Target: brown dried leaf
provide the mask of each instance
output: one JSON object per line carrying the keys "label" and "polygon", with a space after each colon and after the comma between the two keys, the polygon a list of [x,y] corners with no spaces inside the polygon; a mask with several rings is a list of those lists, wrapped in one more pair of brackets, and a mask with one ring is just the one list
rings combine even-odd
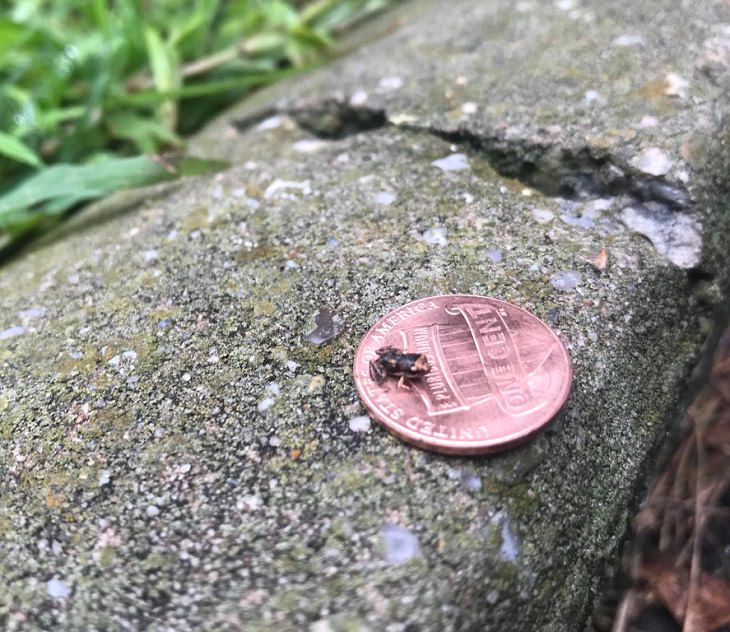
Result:
{"label": "brown dried leaf", "polygon": [[711,632],[721,626],[730,622],[730,586],[726,580],[702,572],[697,587],[691,591],[689,570],[683,567],[676,567],[669,558],[656,556],[642,564],[639,570],[639,578],[647,583],[650,589],[683,628],[683,632]]}
{"label": "brown dried leaf", "polygon": [[686,612],[689,584],[688,580],[689,574],[687,570],[682,568],[675,568],[669,558],[656,556],[652,559],[648,559],[640,566],[637,577],[647,583],[649,588],[658,598],[680,625],[683,621]]}
{"label": "brown dried leaf", "polygon": [[723,568],[723,552],[730,542],[730,508],[727,503],[730,486],[730,328],[718,345],[710,378],[704,389],[689,408],[683,424],[687,432],[670,461],[656,481],[642,510],[635,519],[634,528],[637,546],[632,574],[637,581],[621,602],[615,630],[625,632],[651,604],[659,602],[683,628],[683,632],[713,632],[719,627],[730,623],[730,578],[705,569]]}
{"label": "brown dried leaf", "polygon": [[726,456],[730,454],[730,416],[727,420],[716,424],[706,433],[706,443],[707,447],[721,452]]}
{"label": "brown dried leaf", "polygon": [[724,625],[730,623],[730,586],[726,580],[703,573],[701,577],[695,594],[689,605],[687,617],[684,627],[684,632],[711,632]]}

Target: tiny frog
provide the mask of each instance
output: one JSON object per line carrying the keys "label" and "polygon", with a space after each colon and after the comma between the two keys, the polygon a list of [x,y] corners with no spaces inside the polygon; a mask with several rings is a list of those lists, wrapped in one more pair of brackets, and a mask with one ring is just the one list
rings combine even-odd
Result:
{"label": "tiny frog", "polygon": [[409,391],[414,389],[407,383],[407,379],[418,379],[430,371],[431,367],[424,353],[403,353],[401,349],[390,346],[386,346],[376,350],[377,358],[370,362],[370,376],[375,382],[382,383],[389,376],[400,377],[397,387]]}

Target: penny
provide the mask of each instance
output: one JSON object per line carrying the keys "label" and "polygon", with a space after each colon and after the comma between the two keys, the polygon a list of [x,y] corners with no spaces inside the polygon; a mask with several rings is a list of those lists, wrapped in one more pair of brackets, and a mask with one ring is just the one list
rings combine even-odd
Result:
{"label": "penny", "polygon": [[[566,401],[572,381],[572,365],[565,346],[551,329],[534,315],[510,303],[490,297],[466,295],[443,295],[421,299],[396,309],[377,322],[367,333],[359,345],[354,362],[355,382],[361,398],[371,415],[397,437],[424,449],[451,454],[481,454],[505,449],[529,438],[553,418]],[[424,354],[431,368],[426,374],[407,380],[409,391],[393,377],[381,378],[371,370],[371,362],[379,359],[377,351],[390,346],[408,354]]]}

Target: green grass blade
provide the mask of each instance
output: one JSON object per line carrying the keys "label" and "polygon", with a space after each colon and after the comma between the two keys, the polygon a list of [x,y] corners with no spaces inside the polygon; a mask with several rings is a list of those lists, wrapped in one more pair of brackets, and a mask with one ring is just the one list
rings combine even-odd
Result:
{"label": "green grass blade", "polygon": [[[396,0],[167,0],[155,3],[138,0],[13,0],[0,15],[0,131],[0,251],[3,238],[40,233],[63,220],[69,209],[118,189],[178,177],[148,158],[122,158],[139,154],[153,154],[182,144],[182,135],[192,133],[224,107],[254,89],[320,65],[342,30]],[[187,167],[177,163],[180,173]]]}
{"label": "green grass blade", "polygon": [[[155,86],[160,93],[169,93],[180,87],[180,76],[178,64],[176,63],[174,50],[163,42],[158,33],[152,27],[146,27],[145,34],[148,54]],[[162,103],[160,111],[163,123],[171,130],[175,129],[177,121],[177,110],[175,101],[169,98]]]}
{"label": "green grass blade", "polygon": [[107,0],[94,0],[93,5],[93,14],[98,27],[106,39],[110,36],[111,30],[111,20],[110,11],[107,5]]}
{"label": "green grass blade", "polygon": [[152,154],[164,145],[179,147],[184,143],[179,136],[154,119],[141,116],[128,111],[120,111],[108,115],[107,120],[110,133],[114,138],[132,140],[142,153]]}
{"label": "green grass blade", "polygon": [[3,56],[6,52],[10,51],[20,43],[27,36],[27,32],[22,25],[16,23],[4,17],[0,17],[0,61],[2,61]]}
{"label": "green grass blade", "polygon": [[118,190],[138,187],[176,178],[185,173],[195,172],[202,173],[207,166],[209,171],[218,169],[225,164],[218,161],[193,161],[176,159],[172,162],[164,162],[153,157],[139,156],[128,158],[108,158],[95,163],[83,165],[60,164],[45,168],[29,178],[0,198],[0,231],[12,231],[18,225],[25,223],[31,216],[50,216],[62,213],[79,203],[105,196]]}
{"label": "green grass blade", "polygon": [[267,33],[261,33],[248,38],[243,43],[242,48],[245,53],[251,55],[256,55],[275,54],[283,51],[288,41],[286,36],[280,33],[269,32]]}
{"label": "green grass blade", "polygon": [[[219,94],[235,90],[239,90],[267,85],[291,75],[301,72],[306,68],[287,68],[279,70],[249,75],[231,79],[196,83],[183,88],[165,93],[149,90],[126,94],[114,97],[109,101],[108,105],[147,106],[158,104],[168,99],[182,99]],[[311,65],[305,69],[315,67]]]}
{"label": "green grass blade", "polygon": [[0,154],[1,154],[13,160],[38,168],[42,167],[43,163],[34,151],[19,139],[11,135],[4,132],[0,132]]}

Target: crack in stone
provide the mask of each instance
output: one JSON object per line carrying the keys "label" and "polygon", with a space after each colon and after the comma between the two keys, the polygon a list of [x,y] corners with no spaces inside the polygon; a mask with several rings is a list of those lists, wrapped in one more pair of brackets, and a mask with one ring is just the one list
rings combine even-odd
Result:
{"label": "crack in stone", "polygon": [[580,200],[622,195],[626,194],[641,202],[645,201],[658,202],[678,211],[687,208],[690,204],[689,196],[681,186],[671,183],[660,177],[648,176],[639,173],[627,163],[604,149],[586,145],[577,148],[561,146],[537,134],[530,138],[507,138],[505,133],[483,134],[479,135],[464,129],[446,130],[419,127],[407,124],[399,127],[427,132],[455,144],[465,145],[485,157],[490,164],[500,175],[518,180],[548,196]]}
{"label": "crack in stone", "polygon": [[321,100],[315,104],[284,108],[269,108],[256,112],[249,116],[233,121],[234,127],[241,133],[259,124],[268,118],[275,116],[288,116],[294,120],[299,127],[321,139],[328,140],[340,139],[356,134],[375,130],[389,125],[385,110],[363,106],[356,106],[338,99],[330,98]]}
{"label": "crack in stone", "polygon": [[509,139],[501,134],[477,135],[467,130],[424,129],[416,126],[415,131],[426,131],[451,143],[466,146],[486,158],[490,165],[502,176],[513,178],[550,197],[558,197],[571,200],[595,200],[608,197],[625,201],[624,208],[619,218],[628,229],[647,238],[658,252],[680,268],[691,269],[699,266],[702,250],[702,226],[694,213],[688,212],[691,207],[690,197],[683,187],[658,176],[645,175],[620,158],[603,149],[586,145],[576,148],[561,146],[537,136],[530,139],[520,138]]}
{"label": "crack in stone", "polygon": [[296,106],[270,108],[233,122],[238,131],[244,131],[272,116],[289,116],[299,127],[321,139],[334,140],[387,127],[391,127],[417,134],[428,134],[469,149],[486,160],[499,175],[517,180],[549,197],[581,201],[620,197],[626,200],[625,208],[619,219],[631,230],[649,239],[658,251],[679,267],[690,269],[699,265],[702,243],[700,223],[691,211],[692,203],[686,188],[663,177],[644,174],[622,158],[604,149],[589,145],[574,147],[561,145],[538,132],[529,137],[519,136],[500,130],[490,133],[475,133],[463,127],[446,129],[390,119],[385,109],[365,106],[338,98],[328,98]]}
{"label": "crack in stone", "polygon": [[335,99],[327,99],[319,103],[317,108],[305,108],[295,109],[289,113],[299,127],[313,134],[319,138],[328,140],[344,138],[356,134],[376,130],[389,124],[384,110],[362,106],[357,106]]}

